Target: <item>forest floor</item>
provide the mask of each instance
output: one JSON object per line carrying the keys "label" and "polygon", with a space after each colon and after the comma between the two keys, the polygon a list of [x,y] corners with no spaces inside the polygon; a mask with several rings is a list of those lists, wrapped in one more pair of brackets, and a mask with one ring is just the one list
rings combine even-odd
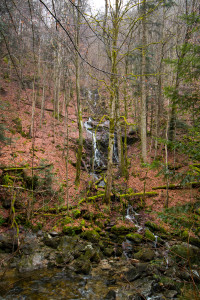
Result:
{"label": "forest floor", "polygon": [[[41,166],[45,164],[52,164],[51,177],[53,188],[52,189],[60,192],[59,197],[48,196],[47,207],[56,207],[66,204],[66,166],[65,155],[66,131],[64,107],[62,97],[60,100],[60,109],[61,113],[60,120],[55,119],[53,115],[53,108],[51,92],[47,91],[45,106],[44,116],[41,118],[40,100],[41,94],[37,96],[34,123],[34,139],[30,137],[30,130],[32,114],[32,89],[20,90],[17,82],[6,79],[1,79],[0,84],[1,88],[0,93],[1,122],[5,127],[5,136],[12,141],[6,145],[2,143],[0,153],[0,166],[13,167],[18,167],[25,166],[34,167]],[[121,177],[117,176],[117,167],[114,171],[114,178],[113,176],[114,187],[119,187],[125,192],[131,188],[136,192],[151,191],[153,187],[157,187],[166,184],[163,174],[158,175],[160,170],[141,165],[140,141],[128,147],[129,169],[129,173],[127,181]],[[87,192],[91,183],[92,176],[82,169],[80,184],[77,188],[74,183],[76,174],[76,170],[75,166],[78,134],[76,110],[76,105],[75,100],[69,104],[68,115],[69,143],[68,183],[69,205],[76,205],[79,201]],[[143,211],[156,222],[161,222],[157,218],[157,212],[163,211],[166,198],[166,190],[159,188],[157,196],[145,199],[145,203],[143,206]],[[199,189],[188,189],[169,190],[169,207],[195,202],[199,196]],[[189,168],[190,162],[183,156],[177,153],[169,153],[168,159],[171,166],[179,166],[178,173],[186,172]],[[154,152],[152,140],[148,136],[148,151],[149,163],[152,163],[154,159]],[[34,209],[40,209],[44,204],[44,200],[43,196],[37,196],[37,201],[34,205]],[[159,159],[164,165],[165,157],[164,145],[161,145],[159,151]],[[4,218],[8,217],[9,210],[0,206],[0,215]],[[26,193],[20,194],[25,204],[28,196]],[[88,118],[87,113],[84,117],[84,122]],[[5,189],[1,187],[1,196]],[[134,200],[132,200],[134,208],[135,207]],[[84,136],[87,134],[85,129]],[[48,228],[49,224],[44,225]]]}

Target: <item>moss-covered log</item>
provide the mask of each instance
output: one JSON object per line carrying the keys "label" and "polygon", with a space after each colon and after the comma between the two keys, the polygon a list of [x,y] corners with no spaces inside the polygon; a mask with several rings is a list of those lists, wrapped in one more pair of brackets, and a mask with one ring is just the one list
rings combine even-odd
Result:
{"label": "moss-covered log", "polygon": [[[168,187],[168,189],[172,190],[181,189],[195,188],[199,188],[200,186],[200,182],[191,182],[184,185],[176,184],[170,184]],[[167,189],[167,185],[162,185],[164,186],[153,187],[152,189],[154,190],[163,189]]]}
{"label": "moss-covered log", "polygon": [[119,198],[139,198],[144,196],[147,197],[151,197],[158,196],[158,192],[144,192],[146,193],[141,192],[140,193],[136,193],[124,194],[118,195]]}

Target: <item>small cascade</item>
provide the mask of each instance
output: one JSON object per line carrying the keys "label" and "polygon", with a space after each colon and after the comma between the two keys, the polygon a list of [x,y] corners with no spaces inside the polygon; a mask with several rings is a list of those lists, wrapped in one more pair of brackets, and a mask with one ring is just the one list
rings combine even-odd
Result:
{"label": "small cascade", "polygon": [[156,235],[154,235],[155,239],[154,243],[154,247],[157,248],[157,246],[158,236]]}
{"label": "small cascade", "polygon": [[93,141],[92,139],[93,144],[94,158],[94,166],[98,166],[99,168],[100,164],[100,153],[97,147],[96,135],[93,131],[92,133],[92,135]]}
{"label": "small cascade", "polygon": [[165,246],[166,245],[165,257],[166,265],[166,269],[168,269],[169,265],[169,252],[170,248],[168,243],[166,242]]}
{"label": "small cascade", "polygon": [[134,211],[133,207],[130,205],[128,205],[127,212],[125,218],[126,219],[131,222],[135,224],[135,226],[139,229],[136,231],[141,232],[142,229],[143,231],[143,227],[139,225],[137,219],[139,215],[138,213]]}

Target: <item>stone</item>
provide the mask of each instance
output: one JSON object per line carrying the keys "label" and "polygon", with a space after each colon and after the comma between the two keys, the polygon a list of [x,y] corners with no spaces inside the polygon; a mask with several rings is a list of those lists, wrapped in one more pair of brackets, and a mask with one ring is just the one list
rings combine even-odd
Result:
{"label": "stone", "polygon": [[99,241],[100,237],[99,233],[94,230],[87,230],[88,231],[84,231],[82,234],[81,232],[81,237],[91,242],[96,243]]}
{"label": "stone", "polygon": [[137,244],[141,243],[141,242],[143,238],[143,236],[138,233],[130,233],[126,235],[126,238],[129,240],[133,241],[135,243],[139,243]]}
{"label": "stone", "polygon": [[134,258],[139,260],[146,261],[150,261],[154,258],[155,254],[153,250],[150,248],[142,248],[140,251],[135,254],[134,253]]}
{"label": "stone", "polygon": [[175,290],[168,290],[164,293],[165,297],[166,297],[170,299],[174,299],[174,297],[179,293]]}
{"label": "stone", "polygon": [[110,257],[114,254],[114,250],[113,247],[108,247],[103,249],[103,254],[108,257]]}
{"label": "stone", "polygon": [[200,262],[200,249],[197,247],[184,242],[183,243],[177,244],[172,246],[170,250],[170,254],[175,258],[176,262],[181,262],[179,261],[185,260],[185,262],[197,263],[198,265]]}
{"label": "stone", "polygon": [[44,258],[44,253],[40,252],[42,253],[34,253],[30,255],[23,255],[20,260],[19,264],[17,266],[18,271],[21,273],[25,272],[29,272],[40,269],[47,267],[47,265],[48,261]]}
{"label": "stone", "polygon": [[135,266],[131,267],[128,271],[124,273],[125,279],[129,282],[133,281],[139,278],[145,276],[143,275],[148,275],[148,264],[144,263],[137,263],[139,264],[135,264]]}
{"label": "stone", "polygon": [[54,237],[53,237],[49,234],[45,234],[44,239],[43,237],[43,242],[45,245],[54,249],[58,249],[57,248],[60,242],[60,238],[58,236]]}

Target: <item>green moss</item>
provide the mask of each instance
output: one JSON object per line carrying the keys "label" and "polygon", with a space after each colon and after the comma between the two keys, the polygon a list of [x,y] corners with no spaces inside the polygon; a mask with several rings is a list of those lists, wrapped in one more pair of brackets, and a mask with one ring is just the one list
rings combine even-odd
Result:
{"label": "green moss", "polygon": [[82,229],[80,225],[78,226],[71,226],[65,225],[63,228],[63,233],[67,234],[68,235],[73,235],[78,234],[82,232]]}
{"label": "green moss", "polygon": [[159,231],[166,234],[167,232],[164,228],[152,222],[148,221],[145,223],[146,226],[154,230],[155,231]]}
{"label": "green moss", "polygon": [[66,216],[64,220],[63,219],[63,224],[67,225],[68,224],[73,223],[73,219],[70,217]]}
{"label": "green moss", "polygon": [[83,232],[82,231],[81,236],[82,238],[86,239],[91,242],[95,242],[94,243],[99,241],[100,237],[99,233],[97,231],[93,230],[88,230]]}
{"label": "green moss", "polygon": [[72,212],[73,217],[75,218],[79,218],[80,214],[81,216],[81,211],[78,209],[74,209]]}
{"label": "green moss", "polygon": [[116,234],[117,235],[126,234],[130,232],[134,231],[137,229],[134,227],[127,227],[122,225],[122,226],[115,225],[111,228],[111,232]]}
{"label": "green moss", "polygon": [[148,240],[155,241],[155,237],[153,233],[148,229],[146,229],[145,232],[145,238]]}
{"label": "green moss", "polygon": [[130,233],[126,235],[126,238],[136,243],[141,243],[141,242],[143,238],[143,236],[137,233]]}

